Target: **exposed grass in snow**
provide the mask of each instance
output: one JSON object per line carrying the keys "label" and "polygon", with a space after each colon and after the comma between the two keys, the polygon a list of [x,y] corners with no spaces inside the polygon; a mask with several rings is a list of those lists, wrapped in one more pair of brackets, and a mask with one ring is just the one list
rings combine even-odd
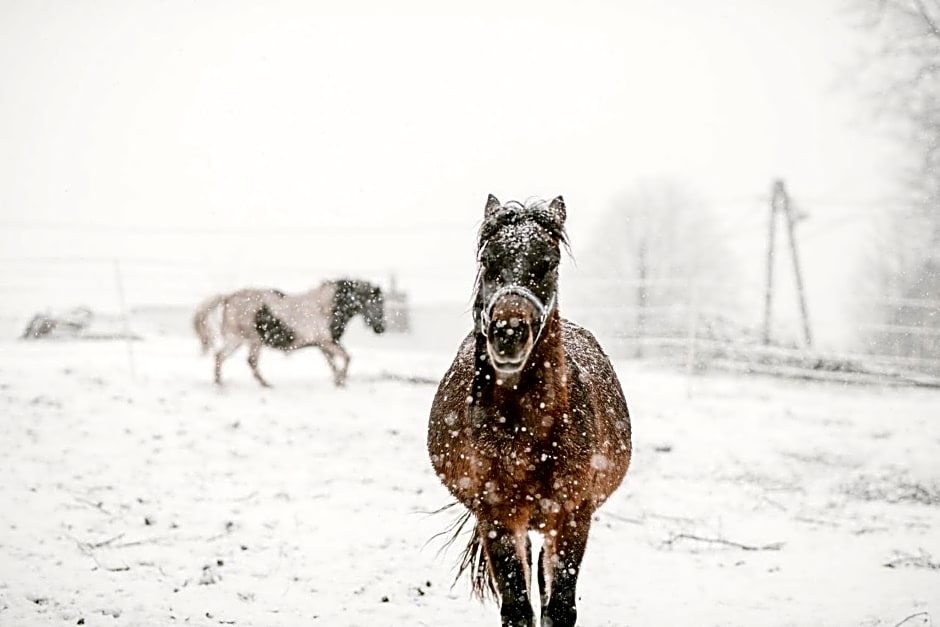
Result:
{"label": "exposed grass in snow", "polygon": [[[124,344],[97,342],[6,342],[0,351],[0,625],[210,625],[498,625],[498,609],[472,601],[465,581],[451,587],[459,546],[440,553],[442,540],[430,540],[460,512],[430,513],[451,500],[430,469],[423,441],[434,384],[453,355],[420,354],[354,345],[349,387],[335,390],[319,353],[263,354],[260,367],[275,387],[264,391],[251,380],[242,356],[226,363],[224,390],[210,386],[211,364],[198,356],[196,341],[149,340],[133,344],[136,378],[131,378]],[[940,392],[928,390],[810,384],[742,376],[687,376],[632,362],[617,364],[634,420],[635,456],[627,481],[596,517],[579,587],[581,626],[680,625],[926,625],[940,620]]]}

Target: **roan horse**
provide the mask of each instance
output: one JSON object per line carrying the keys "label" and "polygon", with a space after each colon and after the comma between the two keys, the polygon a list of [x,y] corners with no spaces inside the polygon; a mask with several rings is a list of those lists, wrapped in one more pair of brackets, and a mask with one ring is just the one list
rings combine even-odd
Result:
{"label": "roan horse", "polygon": [[568,245],[564,228],[566,212],[563,200],[502,204],[490,195],[478,239],[478,274],[473,305],[474,330],[466,337],[436,393],[429,416],[428,447],[432,464],[443,484],[469,510],[457,526],[457,533],[471,515],[476,519],[473,534],[463,554],[460,573],[469,570],[475,592],[482,598],[487,591],[499,596],[503,626],[532,627],[530,530],[544,536],[537,571],[543,627],[570,627],[576,623],[576,585],[594,511],[612,494],[625,476],[631,457],[631,424],[624,396],[612,365],[591,333],[559,316],[557,302],[560,244]]}
{"label": "roan horse", "polygon": [[217,330],[221,344],[215,351],[215,384],[221,384],[222,363],[244,343],[249,347],[248,363],[255,379],[263,386],[269,386],[258,370],[259,355],[263,346],[289,351],[312,346],[319,347],[328,361],[337,387],[345,384],[350,358],[348,353],[339,342],[351,317],[361,313],[376,334],[385,331],[384,297],[380,288],[364,281],[342,279],[324,282],[313,290],[293,295],[270,289],[245,289],[211,298],[197,309],[193,323],[202,344],[204,354],[215,348],[213,333],[209,323],[210,316],[221,308],[221,317]]}

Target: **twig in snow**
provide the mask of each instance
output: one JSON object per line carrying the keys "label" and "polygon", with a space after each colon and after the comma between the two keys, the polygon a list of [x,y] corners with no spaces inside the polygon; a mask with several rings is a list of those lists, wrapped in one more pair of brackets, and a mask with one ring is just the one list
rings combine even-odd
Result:
{"label": "twig in snow", "polygon": [[720,538],[713,538],[703,537],[691,534],[680,533],[682,534],[676,534],[664,541],[664,545],[672,545],[676,540],[683,539],[691,540],[734,547],[747,551],[774,551],[779,550],[784,546],[784,542],[776,542],[764,545],[748,545]]}
{"label": "twig in snow", "polygon": [[899,627],[910,620],[914,618],[922,616],[926,617],[924,623],[930,625],[930,617],[929,613],[925,611],[921,611],[910,615],[906,617],[898,623],[895,624],[894,627]]}
{"label": "twig in snow", "polygon": [[158,544],[168,539],[173,539],[173,537],[171,536],[162,535],[164,536],[153,536],[146,538],[120,543],[115,545],[114,548],[124,548],[148,544]]}
{"label": "twig in snow", "polygon": [[807,523],[823,525],[834,527],[840,527],[840,523],[822,519],[803,516],[795,516],[794,520]]}
{"label": "twig in snow", "polygon": [[93,553],[89,552],[87,555],[91,557],[97,566],[102,569],[111,572],[122,572],[130,570],[130,566],[126,564],[122,566],[117,566],[113,567],[102,564]]}
{"label": "twig in snow", "polygon": [[137,565],[142,567],[146,567],[153,568],[157,569],[159,573],[165,577],[169,577],[169,574],[158,564],[152,561],[138,561]]}
{"label": "twig in snow", "polygon": [[83,547],[79,541],[78,546],[80,551],[92,559],[97,567],[103,570],[114,573],[118,573],[130,570],[132,568],[126,564],[122,566],[108,566],[98,561],[98,557],[95,553],[94,550],[87,547]]}
{"label": "twig in snow", "polygon": [[94,543],[86,543],[87,546],[91,548],[101,548],[106,546],[124,537],[125,533],[123,532],[109,539]]}
{"label": "twig in snow", "polygon": [[83,504],[87,505],[100,511],[110,516],[113,514],[109,511],[103,506],[103,502],[95,502],[80,496],[74,495],[73,494],[73,498],[77,501]]}
{"label": "twig in snow", "polygon": [[700,522],[695,519],[689,517],[677,516],[661,514],[653,512],[644,512],[643,515],[644,518],[648,517],[655,518],[663,520],[687,523],[693,523]]}
{"label": "twig in snow", "polygon": [[623,516],[609,512],[603,512],[603,515],[614,519],[618,521],[637,525],[641,525],[645,524],[643,520],[639,519],[631,518]]}
{"label": "twig in snow", "polygon": [[126,565],[115,567],[105,565],[100,562],[95,554],[95,546],[91,544],[82,542],[73,537],[68,536],[77,546],[82,553],[92,558],[96,565],[103,570],[111,572],[122,572],[130,570],[130,566]]}
{"label": "twig in snow", "polygon": [[882,565],[889,568],[895,568],[904,566],[908,566],[918,568],[925,568],[931,570],[940,570],[940,562],[933,561],[930,554],[921,548],[919,555],[906,555],[898,552],[896,558]]}
{"label": "twig in snow", "polygon": [[437,385],[440,380],[432,378],[415,375],[403,375],[386,371],[384,371],[375,378],[378,380],[385,380],[403,382],[418,385]]}

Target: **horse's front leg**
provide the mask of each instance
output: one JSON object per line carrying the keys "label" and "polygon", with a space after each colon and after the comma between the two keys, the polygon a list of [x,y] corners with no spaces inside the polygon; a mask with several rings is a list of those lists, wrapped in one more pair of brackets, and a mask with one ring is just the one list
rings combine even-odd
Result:
{"label": "horse's front leg", "polygon": [[258,368],[260,355],[262,344],[258,343],[252,343],[249,348],[248,363],[255,379],[264,387],[271,387],[269,383],[263,378]]}
{"label": "horse's front leg", "polygon": [[[550,532],[546,534],[540,561],[540,573],[544,579],[544,584],[541,580],[543,605],[541,611],[541,627],[574,627],[577,619],[576,598],[576,585],[586,547],[591,521],[591,513],[590,508],[583,506],[573,511],[562,514],[550,527],[554,533]],[[545,605],[546,596],[548,601]]]}
{"label": "horse's front leg", "polygon": [[500,607],[503,627],[534,627],[534,615],[529,595],[529,564],[525,562],[528,556],[527,541],[527,534],[524,528],[515,531],[500,523],[490,520],[484,515],[479,518],[478,531],[483,544],[487,561],[494,577],[501,600]]}
{"label": "horse's front leg", "polygon": [[241,343],[239,340],[235,340],[227,339],[221,349],[215,354],[214,381],[216,385],[221,385],[221,371],[223,362],[235,352],[240,347]]}
{"label": "horse's front leg", "polygon": [[350,357],[347,351],[338,342],[336,345],[337,353],[342,360],[342,365],[341,367],[337,385],[345,385],[347,377],[350,360]]}
{"label": "horse's front leg", "polygon": [[345,384],[349,361],[349,355],[338,343],[330,342],[324,344],[320,347],[332,371],[335,385],[339,387]]}

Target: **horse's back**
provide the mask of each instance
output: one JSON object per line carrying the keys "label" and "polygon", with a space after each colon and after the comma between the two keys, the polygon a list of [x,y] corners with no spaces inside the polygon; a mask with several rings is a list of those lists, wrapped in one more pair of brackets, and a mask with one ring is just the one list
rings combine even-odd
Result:
{"label": "horse's back", "polygon": [[232,293],[225,299],[226,317],[234,321],[253,321],[255,312],[263,305],[268,305],[281,299],[275,290],[271,289],[249,288],[243,288]]}
{"label": "horse's back", "polygon": [[257,336],[256,325],[256,313],[265,306],[270,310],[276,309],[283,298],[277,290],[265,288],[243,288],[232,293],[225,299],[222,326],[223,334],[251,340]]}

